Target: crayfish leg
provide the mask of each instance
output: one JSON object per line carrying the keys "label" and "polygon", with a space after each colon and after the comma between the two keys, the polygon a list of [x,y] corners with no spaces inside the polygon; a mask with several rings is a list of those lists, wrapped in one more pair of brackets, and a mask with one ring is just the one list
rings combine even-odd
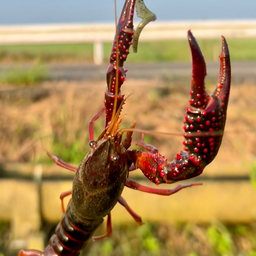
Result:
{"label": "crayfish leg", "polygon": [[68,190],[70,191],[65,191],[60,194],[61,204],[61,206],[63,214],[65,214],[66,210],[65,212],[64,202],[64,198],[72,194],[72,190]]}
{"label": "crayfish leg", "polygon": [[19,250],[18,256],[43,256],[44,254],[43,252],[36,250],[21,250],[20,252]]}
{"label": "crayfish leg", "polygon": [[94,142],[94,123],[102,114],[105,110],[105,105],[90,121],[89,124],[89,144],[93,144],[90,142]]}
{"label": "crayfish leg", "polygon": [[152,145],[148,144],[144,141],[144,134],[142,134],[142,138],[140,142],[133,142],[133,144],[138,146],[147,151],[153,153],[158,153],[158,149]]}
{"label": "crayfish leg", "polygon": [[125,199],[124,198],[120,196],[118,199],[118,202],[123,206],[124,206],[127,211],[128,211],[135,221],[139,226],[143,225],[143,223],[141,217],[133,211],[127,203]]}
{"label": "crayfish leg", "polygon": [[145,186],[142,185],[132,180],[128,179],[125,182],[125,186],[127,186],[129,188],[152,194],[155,194],[165,196],[169,196],[176,193],[182,189],[194,186],[202,185],[202,183],[196,183],[181,185],[176,186],[174,189],[157,189]]}
{"label": "crayfish leg", "polygon": [[76,172],[77,170],[77,168],[70,165],[65,162],[57,157],[52,155],[47,151],[46,154],[47,152],[47,154],[54,162],[56,164],[59,166],[69,170],[73,172]]}
{"label": "crayfish leg", "polygon": [[[134,132],[130,131],[128,133],[127,131],[125,138],[122,142],[122,143],[126,150],[127,149],[131,146],[132,141],[132,137],[133,133]],[[133,129],[135,128],[136,124],[136,119],[133,124],[132,124],[130,128]]]}
{"label": "crayfish leg", "polygon": [[97,241],[103,239],[107,237],[110,237],[112,232],[112,227],[111,216],[111,212],[110,212],[107,217],[106,233],[103,235],[98,236],[94,236],[92,239],[94,240],[92,241]]}

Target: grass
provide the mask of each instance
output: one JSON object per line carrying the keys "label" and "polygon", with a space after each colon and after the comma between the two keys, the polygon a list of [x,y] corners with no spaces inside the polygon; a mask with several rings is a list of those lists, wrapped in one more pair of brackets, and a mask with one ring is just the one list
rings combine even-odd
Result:
{"label": "grass", "polygon": [[153,223],[149,223],[137,228],[125,226],[116,227],[110,239],[103,240],[93,244],[89,251],[81,255],[107,255],[111,256],[120,255],[126,256],[130,255],[145,256],[143,255],[153,256],[157,255],[166,256],[178,255],[201,256],[205,255],[218,256],[244,255],[255,256],[256,254],[256,238],[254,234],[256,228],[252,225],[235,225],[231,226],[220,223],[215,223],[203,226],[197,225],[191,223],[172,225],[174,226]]}
{"label": "grass", "polygon": [[37,64],[30,68],[25,68],[19,67],[12,69],[8,70],[4,70],[0,75],[0,83],[4,85],[8,85],[8,84],[20,86],[23,86],[30,85],[28,86],[35,85],[39,82],[46,80],[48,76],[48,69],[44,66],[40,64]]}
{"label": "grass", "polygon": [[250,174],[250,179],[252,184],[256,191],[256,161],[252,167]]}
{"label": "grass", "polygon": [[[215,223],[207,225],[198,225],[190,223],[183,224],[169,225],[154,223],[147,223],[140,227],[136,227],[132,225],[115,226],[114,230],[110,238],[101,240],[96,242],[90,242],[81,255],[94,256],[102,255],[109,256],[115,256],[119,255],[126,256],[134,255],[139,256],[155,256],[159,255],[164,256],[182,255],[195,256],[226,256],[241,255],[256,256],[256,248],[255,225],[225,225],[221,223]],[[12,256],[17,255],[17,251],[11,250],[7,243],[11,241],[5,229],[5,236],[0,236],[0,241],[4,239],[5,243],[0,244],[0,255]],[[102,226],[101,233],[105,227]]]}
{"label": "grass", "polygon": [[[93,44],[89,43],[82,44],[61,44],[15,45],[0,45],[0,63],[29,63],[39,61],[43,63],[47,63],[51,62],[58,63],[68,62],[89,63],[93,63]],[[139,49],[137,54],[131,53],[129,57],[129,63],[144,62],[172,62],[176,61],[181,62],[185,62],[190,61],[190,52],[188,44],[186,40],[176,40],[172,41],[152,42],[141,42],[139,45]],[[232,61],[252,61],[256,60],[256,50],[255,52],[256,39],[227,39],[230,50]],[[220,39],[210,40],[197,40],[207,61],[217,61],[221,48],[221,37]],[[111,42],[104,44],[104,61],[108,62],[109,55],[112,46]]]}
{"label": "grass", "polygon": [[[103,103],[105,87],[105,81],[94,84],[90,81],[69,82],[57,81],[50,81],[45,84],[45,88],[38,87],[32,90],[19,90],[1,94],[0,107],[2,111],[0,118],[0,161],[39,162],[52,162],[45,154],[46,150],[68,162],[79,163],[89,150],[88,142],[88,124],[90,120],[99,110]],[[153,131],[182,132],[182,122],[189,96],[189,83],[186,91],[181,87],[175,88],[158,85],[162,90],[140,86],[140,82],[133,82],[135,87],[126,86],[128,92],[135,92],[126,102],[123,113],[127,115],[124,120],[123,127],[128,127],[137,119],[137,128]],[[232,87],[232,97],[229,106],[229,112],[226,133],[221,149],[229,155],[217,155],[220,161],[225,158],[225,162],[241,161],[248,162],[248,156],[255,155],[255,134],[251,132],[245,133],[241,131],[255,131],[255,121],[255,100],[250,96],[255,94],[256,90],[255,86],[246,85]],[[146,136],[146,142],[158,147],[159,151],[171,160],[177,151],[182,149],[182,137],[177,136],[161,137],[157,136]],[[95,122],[95,139],[104,130],[104,115]],[[134,134],[133,141],[140,141],[141,134]],[[236,135],[228,132],[235,129],[241,132]],[[241,122],[237,123],[237,117]]]}
{"label": "grass", "polygon": [[45,63],[52,62],[59,62],[75,60],[75,61],[92,62],[93,56],[92,52],[93,52],[93,44],[38,44],[36,45],[0,45],[0,63],[8,62],[11,63],[37,62],[38,61]]}

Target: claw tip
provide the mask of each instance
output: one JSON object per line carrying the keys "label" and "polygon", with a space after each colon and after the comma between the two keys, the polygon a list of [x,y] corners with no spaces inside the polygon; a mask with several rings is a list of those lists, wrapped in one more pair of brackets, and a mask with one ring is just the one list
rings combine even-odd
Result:
{"label": "claw tip", "polygon": [[187,31],[188,40],[192,40],[190,39],[194,36],[193,35],[190,29]]}

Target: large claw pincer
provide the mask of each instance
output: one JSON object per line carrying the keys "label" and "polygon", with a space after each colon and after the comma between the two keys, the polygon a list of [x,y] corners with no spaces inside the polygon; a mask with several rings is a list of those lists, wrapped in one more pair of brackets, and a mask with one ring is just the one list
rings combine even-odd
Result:
{"label": "large claw pincer", "polygon": [[197,176],[202,173],[203,169],[214,159],[217,154],[223,137],[226,118],[226,114],[230,89],[231,75],[230,60],[228,46],[224,37],[222,37],[222,48],[220,58],[220,69],[218,81],[215,90],[211,96],[205,90],[204,80],[206,75],[206,67],[204,59],[200,49],[190,30],[188,33],[188,40],[191,50],[193,67],[191,83],[191,98],[185,114],[184,126],[183,127],[185,132],[184,137],[185,139],[183,144],[185,145],[184,151],[178,153],[176,157],[172,162],[168,162],[167,158],[156,152],[156,149],[147,145],[143,141],[137,144],[150,152],[135,151],[134,156],[136,167],[141,169],[145,176],[154,183],[171,183],[180,180],[191,178]]}
{"label": "large claw pincer", "polygon": [[[118,109],[125,95],[121,95],[121,87],[125,79],[126,75],[126,71],[123,66],[129,53],[129,49],[132,44],[133,35],[134,35],[133,21],[135,4],[136,0],[126,0],[119,20],[117,25],[115,38],[114,39],[111,53],[110,58],[110,65],[109,65],[106,78],[107,82],[107,87],[105,95],[106,119],[106,126],[107,126],[112,117],[115,98],[117,97],[117,104],[116,109]],[[118,75],[116,74],[118,69]]]}
{"label": "large claw pincer", "polygon": [[191,98],[185,114],[184,126],[185,136],[185,142],[184,140],[185,149],[190,155],[194,155],[196,161],[200,161],[202,166],[209,164],[216,156],[220,146],[224,131],[224,128],[226,120],[226,112],[229,98],[231,74],[230,61],[228,47],[225,38],[222,36],[222,48],[220,56],[220,70],[216,88],[211,96],[205,90],[204,79],[206,75],[206,67],[203,55],[195,39],[190,31],[188,31],[188,39],[192,56],[193,67],[191,83]]}
{"label": "large claw pincer", "polygon": [[[105,95],[106,121],[106,126],[108,125],[113,115],[115,114],[113,109],[115,100],[116,100],[116,109],[118,109],[124,97],[121,93],[121,87],[125,79],[127,70],[124,69],[124,63],[126,60],[129,53],[129,49],[132,44],[134,52],[137,52],[138,42],[140,34],[142,30],[150,21],[154,21],[156,19],[156,15],[149,10],[145,5],[143,0],[126,0],[119,20],[117,25],[115,38],[114,39],[111,53],[110,58],[110,64],[108,68],[106,80],[107,80],[107,89]],[[142,18],[142,22],[138,26],[134,32],[133,20],[134,16],[134,10],[136,4],[137,13],[138,17]]]}

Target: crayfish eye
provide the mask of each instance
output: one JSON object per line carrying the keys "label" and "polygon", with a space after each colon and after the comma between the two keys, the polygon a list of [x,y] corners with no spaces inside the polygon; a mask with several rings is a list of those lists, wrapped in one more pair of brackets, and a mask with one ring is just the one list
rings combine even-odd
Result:
{"label": "crayfish eye", "polygon": [[111,161],[116,162],[118,161],[120,157],[118,156],[120,155],[113,155],[109,158],[111,158]]}
{"label": "crayfish eye", "polygon": [[92,141],[89,142],[89,144],[90,148],[94,147],[96,143],[96,142],[92,140]]}

